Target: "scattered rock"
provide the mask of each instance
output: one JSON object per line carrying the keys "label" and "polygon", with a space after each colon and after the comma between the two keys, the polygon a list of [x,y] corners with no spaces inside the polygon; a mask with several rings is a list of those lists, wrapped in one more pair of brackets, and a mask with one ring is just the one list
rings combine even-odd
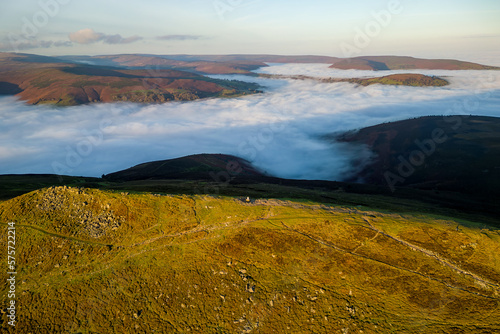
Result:
{"label": "scattered rock", "polygon": [[252,293],[256,292],[255,291],[255,285],[253,285],[249,283],[246,286],[246,291]]}
{"label": "scattered rock", "polygon": [[[113,211],[111,203],[102,204],[96,207],[96,200],[91,191],[63,186],[61,187],[51,187],[41,191],[42,193],[34,207],[38,210],[43,211],[45,215],[52,216],[62,225],[53,228],[60,233],[69,233],[73,235],[85,234],[93,238],[98,238],[103,236],[110,231],[116,230],[125,222],[125,218],[116,216]],[[62,221],[57,218],[62,216],[67,217],[74,222],[78,222],[81,228],[75,229],[71,221]],[[60,244],[59,248],[63,248]]]}

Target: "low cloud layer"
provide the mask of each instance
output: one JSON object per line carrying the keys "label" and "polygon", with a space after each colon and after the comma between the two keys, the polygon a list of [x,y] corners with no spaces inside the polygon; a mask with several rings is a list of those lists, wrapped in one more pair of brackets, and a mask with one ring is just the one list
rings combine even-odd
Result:
{"label": "low cloud layer", "polygon": [[[371,153],[360,147],[329,143],[321,136],[391,121],[427,115],[462,114],[474,114],[500,117],[500,73],[496,71],[444,71],[439,75],[446,75],[452,84],[446,87],[434,88],[400,87],[375,85],[362,87],[347,83],[324,84],[309,80],[302,81],[249,78],[266,86],[266,93],[232,99],[210,99],[191,102],[153,105],[125,104],[99,104],[60,108],[27,105],[10,97],[0,98],[0,173],[61,173],[75,175],[97,176],[133,166],[142,162],[174,158],[197,153],[220,153],[233,154],[250,160],[257,166],[273,175],[290,178],[341,180],[357,167],[354,162],[360,158],[368,159]],[[294,72],[289,74],[315,73],[319,76],[334,76],[327,65],[302,65],[278,65],[265,69],[270,73]],[[217,76],[224,78],[243,78],[240,76]],[[425,75],[436,71],[423,71]]]}
{"label": "low cloud layer", "polygon": [[128,44],[143,39],[139,36],[133,36],[125,38],[119,34],[109,35],[102,33],[96,32],[92,29],[83,29],[73,33],[70,33],[69,36],[70,41],[80,44],[90,44],[102,41],[107,44]]}
{"label": "low cloud layer", "polygon": [[64,41],[60,40],[56,41],[51,40],[47,40],[27,39],[21,38],[19,39],[13,39],[12,41],[8,41],[7,39],[0,43],[0,51],[5,51],[9,52],[14,51],[16,52],[26,50],[37,49],[42,48],[44,49],[54,47],[69,47],[74,45],[71,41]]}

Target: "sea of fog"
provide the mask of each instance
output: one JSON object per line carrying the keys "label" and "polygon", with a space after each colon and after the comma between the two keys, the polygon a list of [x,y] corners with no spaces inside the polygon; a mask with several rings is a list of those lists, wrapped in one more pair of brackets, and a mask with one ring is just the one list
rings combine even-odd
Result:
{"label": "sea of fog", "polygon": [[[247,159],[269,174],[286,178],[341,180],[360,167],[372,154],[365,148],[325,141],[324,135],[356,129],[385,122],[429,115],[471,114],[500,117],[500,71],[422,71],[405,71],[445,77],[451,82],[450,86],[435,88],[406,87],[375,85],[363,87],[347,83],[319,83],[313,80],[296,80],[268,79],[238,75],[218,75],[212,77],[257,82],[265,88],[263,94],[230,99],[208,99],[191,102],[146,105],[127,103],[95,104],[61,108],[28,105],[12,97],[0,97],[0,174],[21,173],[54,173],[71,175],[96,176],[124,169],[143,162],[168,159],[199,153],[217,153],[232,154]],[[388,75],[402,71],[385,71],[381,72],[329,69],[327,64],[271,64],[258,71],[262,73],[344,78]]]}

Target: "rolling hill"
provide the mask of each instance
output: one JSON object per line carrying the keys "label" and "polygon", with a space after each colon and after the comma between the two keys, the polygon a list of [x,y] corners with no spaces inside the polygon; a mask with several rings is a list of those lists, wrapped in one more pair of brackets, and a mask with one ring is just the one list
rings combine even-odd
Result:
{"label": "rolling hill", "polygon": [[71,61],[81,61],[94,63],[99,65],[112,66],[139,67],[154,67],[178,69],[194,71],[201,73],[218,74],[247,74],[256,69],[267,66],[267,63],[316,63],[333,64],[330,68],[345,69],[372,70],[408,70],[413,69],[458,70],[485,70],[500,69],[496,67],[451,59],[425,59],[402,56],[366,56],[347,58],[307,55],[288,56],[280,55],[165,55],[149,55],[133,54],[131,55],[87,56],[67,56],[59,58]]}
{"label": "rolling hill", "polygon": [[258,85],[244,82],[212,79],[195,73],[176,70],[163,69],[153,70],[149,69],[129,70],[123,68],[98,66],[68,63],[56,58],[21,54],[2,53],[0,57],[0,94],[14,94],[32,104],[53,104],[62,106],[82,104],[96,102],[109,102],[124,101],[148,103],[158,103],[170,101],[185,101],[211,97],[230,97],[259,92]]}
{"label": "rolling hill", "polygon": [[367,86],[375,84],[394,85],[414,86],[419,87],[440,87],[448,85],[450,83],[446,80],[438,77],[419,74],[394,74],[386,76],[371,78],[352,79],[346,80],[349,82],[359,84],[363,86]]}
{"label": "rolling hill", "polygon": [[264,177],[264,174],[253,167],[248,161],[234,156],[219,154],[200,154],[174,159],[144,163],[125,170],[102,176],[105,179],[111,181],[128,181],[151,180],[167,180],[171,179],[192,180],[201,180],[206,179],[210,180],[219,173],[225,173],[230,176],[247,177]]}
{"label": "rolling hill", "polygon": [[445,190],[466,193],[472,193],[495,199],[500,197],[500,119],[492,117],[457,115],[444,117],[425,117],[378,125],[338,136],[334,136],[337,140],[367,145],[378,157],[355,177],[363,179],[367,183],[394,187],[401,186],[425,189]]}
{"label": "rolling hill", "polygon": [[[497,163],[498,119],[486,117],[456,117],[428,117],[380,125],[334,137],[351,143],[369,145],[380,155],[368,171],[383,170],[377,164],[392,163],[395,153],[426,147],[425,135],[429,132],[436,145],[427,162],[429,171],[414,176],[429,178],[430,187],[408,176],[409,184],[398,184],[394,193],[387,185],[279,179],[263,174],[242,158],[219,154],[204,154],[146,163],[98,178],[45,175],[0,175],[0,226],[16,230],[15,268],[17,317],[16,329],[8,325],[7,310],[1,309],[0,328],[4,333],[120,333],[124,332],[221,333],[492,333],[500,331],[500,225],[498,221],[498,192],[489,193],[498,177],[490,173],[477,178],[477,188],[457,188],[459,182],[449,183],[452,164],[460,163],[457,173],[472,173],[484,163]],[[7,306],[9,285],[0,287],[0,302]],[[0,243],[7,244],[7,233],[2,233]],[[1,279],[13,278],[4,271]]]}
{"label": "rolling hill", "polygon": [[346,58],[335,62],[330,68],[343,69],[372,70],[401,70],[418,69],[441,70],[496,70],[500,69],[499,67],[490,66],[456,60],[450,59],[424,59],[411,57],[393,56],[361,56],[363,57]]}
{"label": "rolling hill", "polygon": [[400,184],[395,185],[397,191],[393,192],[387,184],[375,184],[313,180],[293,180],[274,177],[256,169],[247,161],[238,157],[220,154],[200,154],[168,160],[148,162],[120,171],[104,175],[100,178],[53,175],[0,175],[0,200],[8,200],[35,190],[53,186],[83,187],[124,192],[147,192],[186,195],[217,195],[259,198],[281,198],[312,201],[319,203],[335,203],[345,205],[360,205],[387,211],[403,213],[422,212],[440,212],[454,218],[482,221],[493,226],[500,226],[498,219],[500,209],[497,204],[498,196],[472,190],[463,189],[459,191]]}
{"label": "rolling hill", "polygon": [[147,55],[120,55],[98,56],[90,57],[80,56],[76,57],[70,56],[61,58],[73,61],[95,63],[98,65],[137,68],[168,69],[175,69],[204,74],[249,74],[251,71],[268,65],[262,62],[250,60],[241,60],[237,61],[223,60],[218,61],[212,60],[188,59],[167,57],[163,56]]}
{"label": "rolling hill", "polygon": [[[492,333],[500,330],[500,259],[497,251],[500,241],[498,230],[483,224],[431,214],[398,214],[357,207],[307,202],[266,199],[247,201],[229,197],[159,195],[101,191],[83,188],[51,187],[32,192],[0,203],[0,222],[4,227],[15,226],[16,236],[17,328],[7,325],[6,312],[2,310],[0,325],[4,333],[120,333],[124,332],[265,333],[360,333]],[[2,285],[1,302],[7,304],[7,285]],[[0,241],[7,244],[7,233],[1,233]],[[1,275],[5,283],[7,276],[4,271]]]}
{"label": "rolling hill", "polygon": [[333,57],[304,55],[304,56],[261,55],[148,55],[135,54],[131,55],[92,56],[64,56],[59,58],[71,61],[81,61],[94,63],[107,66],[144,67],[145,66],[154,67],[176,68],[210,74],[248,74],[253,70],[268,66],[266,63],[324,63],[326,64],[336,62],[340,58]]}
{"label": "rolling hill", "polygon": [[347,82],[365,86],[376,84],[389,85],[399,85],[421,87],[439,87],[449,85],[447,80],[434,76],[410,73],[411,74],[394,74],[381,77],[365,78],[332,78],[334,77],[326,78],[316,77],[301,75],[288,75],[266,74],[259,74],[260,77],[275,79],[309,80],[324,83],[330,83]]}
{"label": "rolling hill", "polygon": [[[251,71],[267,66],[267,62],[303,63],[334,63],[332,67],[344,69],[363,69],[378,70],[403,69],[497,69],[494,67],[452,60],[430,60],[407,57],[362,57],[347,59],[319,56],[230,55],[211,55],[207,56],[187,55],[173,55],[167,56],[145,55],[72,56],[50,57],[26,54],[0,53],[0,95],[15,95],[32,104],[54,104],[60,106],[66,106],[90,103],[124,101],[146,103],[162,103],[170,101],[188,101],[210,97],[231,97],[262,92],[259,85],[235,80],[221,80],[208,77],[204,74],[236,74],[257,75]],[[357,78],[349,79],[327,78],[322,82],[341,82],[346,81],[363,85],[378,84],[417,86],[442,86],[447,84],[446,80],[414,73],[391,75],[380,78]],[[292,78],[304,79],[303,75]],[[280,76],[267,75],[276,78]]]}

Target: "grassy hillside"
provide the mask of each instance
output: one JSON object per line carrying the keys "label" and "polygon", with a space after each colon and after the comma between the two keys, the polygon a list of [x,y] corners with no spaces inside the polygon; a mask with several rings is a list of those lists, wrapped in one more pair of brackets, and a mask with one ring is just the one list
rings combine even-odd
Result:
{"label": "grassy hillside", "polygon": [[[18,324],[15,331],[6,324],[6,316],[2,314],[2,331],[8,333],[20,332],[49,333],[59,332],[78,333],[166,332],[173,333],[368,333],[491,333],[500,330],[500,259],[497,251],[500,244],[499,231],[473,222],[426,214],[403,215],[345,206],[273,200],[258,200],[248,203],[237,198],[201,196],[164,196],[61,187],[55,187],[32,192],[0,204],[0,223],[16,222]],[[6,232],[0,235],[1,243],[6,245]],[[2,305],[6,305],[6,293],[1,292]],[[8,278],[2,270],[2,281]]]}

